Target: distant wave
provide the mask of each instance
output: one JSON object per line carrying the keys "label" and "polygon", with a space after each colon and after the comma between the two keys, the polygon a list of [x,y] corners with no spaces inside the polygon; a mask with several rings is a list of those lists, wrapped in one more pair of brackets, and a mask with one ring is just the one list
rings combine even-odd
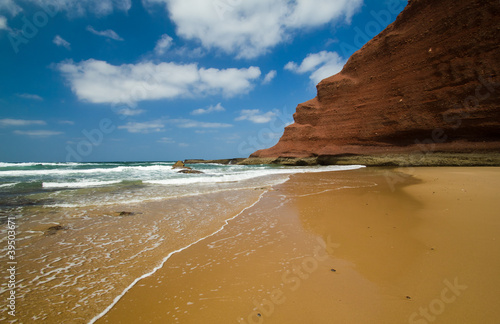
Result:
{"label": "distant wave", "polygon": [[15,182],[17,183],[10,183],[4,184],[0,184],[0,188],[2,188],[11,187],[16,185],[19,183]]}
{"label": "distant wave", "polygon": [[110,185],[114,184],[121,183],[121,181],[81,181],[79,182],[68,182],[64,183],[50,182],[43,182],[42,187],[45,188],[81,188],[94,187]]}
{"label": "distant wave", "polygon": [[207,174],[193,175],[191,177],[181,178],[174,178],[158,180],[152,180],[144,181],[144,183],[166,185],[180,185],[200,183],[212,183],[235,182],[251,179],[264,176],[286,174],[309,173],[313,173],[333,171],[350,170],[358,169],[365,166],[353,165],[351,166],[329,166],[310,168],[312,167],[304,168],[281,168],[253,170],[247,170],[247,171],[230,174],[213,173],[207,172]]}
{"label": "distant wave", "polygon": [[38,170],[8,170],[4,171],[0,170],[0,176],[4,177],[29,176],[57,175],[84,174],[92,174],[115,173],[121,173],[129,171],[151,171],[174,172],[170,166],[166,165],[153,165],[151,166],[121,166],[110,168],[105,168],[79,169],[60,169]]}

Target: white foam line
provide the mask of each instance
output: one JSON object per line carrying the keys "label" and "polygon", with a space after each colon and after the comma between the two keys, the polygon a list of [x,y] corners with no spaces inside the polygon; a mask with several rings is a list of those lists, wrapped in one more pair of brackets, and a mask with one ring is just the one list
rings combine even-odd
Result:
{"label": "white foam line", "polygon": [[0,188],[9,187],[15,186],[15,185],[19,183],[20,182],[15,182],[17,183],[12,183],[4,184],[0,185]]}
{"label": "white foam line", "polygon": [[92,324],[109,312],[127,292],[141,280],[150,276],[154,274],[157,270],[161,269],[166,262],[171,256],[184,250],[220,232],[228,225],[230,221],[241,215],[242,213],[256,205],[268,191],[266,189],[252,205],[246,207],[237,214],[231,218],[227,219],[220,229],[184,247],[169,253],[162,261],[159,265],[154,268],[151,272],[145,274],[140,277],[135,279],[120,295],[116,297],[113,301],[104,311],[97,315],[89,321],[89,324]]}
{"label": "white foam line", "polygon": [[189,193],[175,196],[157,197],[152,197],[140,199],[135,199],[123,201],[101,202],[90,204],[61,204],[43,205],[44,208],[76,208],[83,207],[106,206],[115,205],[124,203],[131,204],[164,200],[174,199],[206,195],[228,191],[250,190],[269,186],[270,187],[282,184],[286,182],[290,179],[289,176],[281,181],[276,180],[272,183],[263,185],[259,185],[247,187],[235,188],[220,189],[211,191],[194,193]]}

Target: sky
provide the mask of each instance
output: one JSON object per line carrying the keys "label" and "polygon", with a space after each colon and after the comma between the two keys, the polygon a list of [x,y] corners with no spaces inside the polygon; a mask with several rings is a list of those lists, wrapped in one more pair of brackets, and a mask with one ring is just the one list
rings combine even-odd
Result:
{"label": "sky", "polygon": [[273,146],[283,134],[284,127],[292,123],[296,105],[316,97],[316,83],[339,72],[349,57],[394,20],[407,4],[406,0],[72,0],[0,0],[0,162],[170,161],[192,158],[208,159],[246,157],[256,150]]}

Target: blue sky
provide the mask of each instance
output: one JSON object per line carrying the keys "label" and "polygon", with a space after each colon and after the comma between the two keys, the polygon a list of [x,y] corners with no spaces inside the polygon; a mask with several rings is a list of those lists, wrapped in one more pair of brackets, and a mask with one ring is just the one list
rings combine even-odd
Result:
{"label": "blue sky", "polygon": [[406,4],[406,0],[159,0],[0,0],[0,161],[161,161],[191,158],[214,158],[245,157],[256,150],[274,145],[282,134],[284,127],[292,122],[296,105],[316,96],[315,86],[321,79],[339,72],[351,54],[393,21]]}

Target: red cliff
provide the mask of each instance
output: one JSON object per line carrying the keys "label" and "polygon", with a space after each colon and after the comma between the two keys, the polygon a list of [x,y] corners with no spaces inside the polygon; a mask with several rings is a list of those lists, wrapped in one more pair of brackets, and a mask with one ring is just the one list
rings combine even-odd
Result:
{"label": "red cliff", "polygon": [[401,154],[420,152],[469,152],[500,152],[500,9],[500,2],[491,0],[413,0],[390,26],[369,42],[349,59],[341,72],[320,82],[317,86],[317,97],[298,106],[294,115],[295,123],[287,127],[278,144],[271,148],[255,152],[250,157],[315,157],[319,156]]}

